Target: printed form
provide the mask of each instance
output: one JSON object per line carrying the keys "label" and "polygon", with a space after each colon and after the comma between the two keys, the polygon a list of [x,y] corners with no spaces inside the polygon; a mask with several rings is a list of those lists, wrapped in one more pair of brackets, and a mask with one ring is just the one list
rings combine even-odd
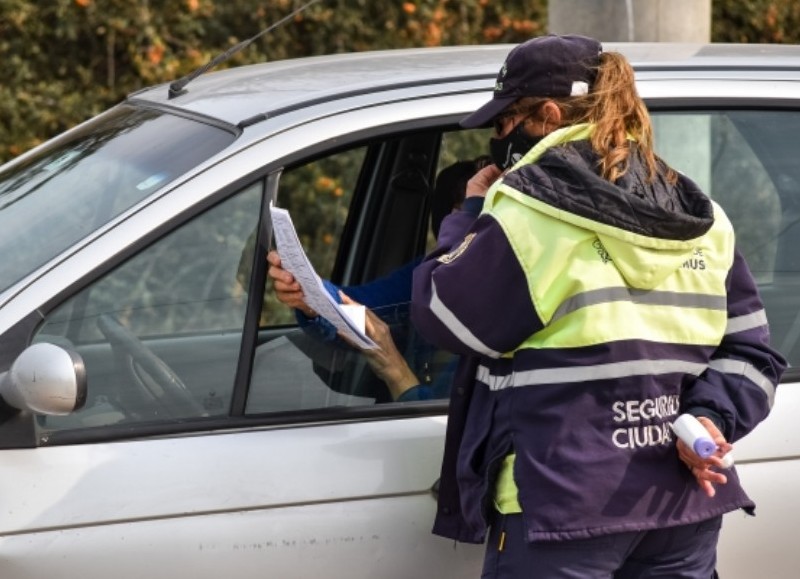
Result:
{"label": "printed form", "polygon": [[303,290],[305,300],[307,304],[336,327],[338,331],[360,349],[375,349],[378,345],[366,335],[362,329],[358,328],[351,318],[327,291],[303,249],[290,216],[288,210],[276,207],[271,204],[270,209],[274,238],[283,268],[293,274]]}

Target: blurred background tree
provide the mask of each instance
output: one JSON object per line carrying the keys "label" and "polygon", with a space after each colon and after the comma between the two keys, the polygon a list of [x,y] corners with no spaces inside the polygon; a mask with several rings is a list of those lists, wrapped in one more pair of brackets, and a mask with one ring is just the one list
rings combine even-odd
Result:
{"label": "blurred background tree", "polygon": [[[50,0],[0,0],[0,59],[5,64],[0,71],[0,163],[116,103],[137,88],[180,78],[238,43],[253,36],[305,4],[304,0]],[[376,49],[479,43],[518,42],[542,32],[547,0],[506,0],[502,4],[483,0],[321,0],[233,57],[221,67],[310,55]]]}
{"label": "blurred background tree", "polygon": [[800,41],[800,4],[795,0],[712,0],[712,41],[717,42],[770,43],[796,43]]}
{"label": "blurred background tree", "polygon": [[[122,100],[127,94],[143,86],[178,79],[243,40],[252,37],[304,4],[303,0],[13,0],[0,0],[0,105],[0,163]],[[547,0],[386,0],[322,0],[235,56],[222,66],[229,66],[317,54],[422,46],[518,42],[546,32]],[[800,4],[793,0],[713,0],[713,40],[720,42],[796,42],[800,34]]]}

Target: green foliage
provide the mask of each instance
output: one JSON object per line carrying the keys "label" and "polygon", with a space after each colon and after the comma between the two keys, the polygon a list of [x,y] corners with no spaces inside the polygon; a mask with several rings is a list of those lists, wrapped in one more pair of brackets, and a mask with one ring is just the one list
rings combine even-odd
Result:
{"label": "green foliage", "polygon": [[713,42],[776,43],[796,43],[800,41],[800,4],[795,0],[712,0],[712,38]]}
{"label": "green foliage", "polygon": [[[238,43],[252,37],[304,4],[305,0],[157,0],[134,2],[121,0],[0,0],[0,58],[5,65],[0,70],[0,163],[120,101],[127,94],[146,85],[174,80],[201,66]],[[321,0],[282,26],[253,43],[221,67],[316,54],[424,46],[516,42],[545,32],[547,0],[506,0],[502,3],[486,0]],[[713,40],[717,42],[796,42],[800,36],[800,4],[793,0],[713,0]]]}
{"label": "green foliage", "polygon": [[[305,0],[158,0],[135,2],[119,0],[0,0],[0,57],[5,66],[0,69],[0,163],[120,101],[127,94],[143,86],[176,80],[242,41],[251,38],[304,4]],[[234,56],[220,67],[318,54],[408,47],[478,43],[518,42],[544,32],[545,0],[507,0],[502,3],[474,0],[322,0]]]}

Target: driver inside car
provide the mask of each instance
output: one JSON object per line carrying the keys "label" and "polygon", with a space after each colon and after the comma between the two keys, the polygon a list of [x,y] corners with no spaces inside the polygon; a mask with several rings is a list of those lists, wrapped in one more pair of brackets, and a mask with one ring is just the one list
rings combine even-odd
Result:
{"label": "driver inside car", "polygon": [[[449,355],[443,371],[435,372],[441,365],[434,363],[435,350],[419,338],[410,326],[408,311],[410,299],[413,270],[422,258],[418,258],[398,268],[387,275],[362,285],[339,287],[328,280],[323,280],[324,285],[332,297],[339,303],[364,305],[366,309],[366,334],[378,345],[378,349],[362,351],[371,369],[386,385],[392,400],[400,402],[443,398],[448,397],[452,367]],[[481,206],[465,206],[464,199],[467,182],[475,173],[489,163],[488,156],[457,162],[443,169],[436,178],[431,215],[431,230],[437,238],[442,219],[456,208],[477,215]],[[268,253],[269,273],[278,300],[294,309],[299,326],[311,335],[324,342],[342,341],[333,325],[314,311],[305,303],[302,290],[292,274],[282,268],[279,254],[275,250]],[[401,353],[394,328],[407,329],[404,337],[406,356]]]}

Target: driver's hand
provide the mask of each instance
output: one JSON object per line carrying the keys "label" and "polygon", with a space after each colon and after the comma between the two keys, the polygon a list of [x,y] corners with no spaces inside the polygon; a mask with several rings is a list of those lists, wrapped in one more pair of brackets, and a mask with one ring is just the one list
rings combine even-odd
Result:
{"label": "driver's hand", "polygon": [[[373,312],[366,308],[365,333],[378,345],[378,349],[362,350],[368,363],[377,376],[381,378],[387,385],[393,399],[397,399],[405,391],[419,384],[419,381],[399,351],[392,337],[388,325]],[[341,291],[340,293],[343,303],[348,304],[359,305]],[[349,342],[343,334],[342,338]]]}
{"label": "driver's hand", "polygon": [[482,168],[467,182],[465,197],[485,197],[490,186],[502,175],[502,171],[493,163]]}
{"label": "driver's hand", "polygon": [[275,292],[277,299],[288,306],[300,310],[308,317],[315,318],[317,314],[304,300],[304,295],[299,283],[291,273],[282,268],[280,256],[277,251],[271,250],[266,257],[269,264],[268,275],[272,279]]}

